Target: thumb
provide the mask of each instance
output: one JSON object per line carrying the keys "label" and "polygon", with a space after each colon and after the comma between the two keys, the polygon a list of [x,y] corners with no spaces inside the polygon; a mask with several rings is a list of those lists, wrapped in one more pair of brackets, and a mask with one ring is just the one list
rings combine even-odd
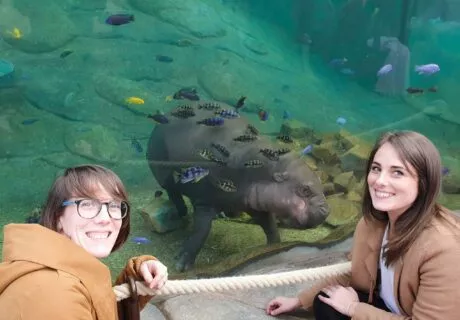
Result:
{"label": "thumb", "polygon": [[141,268],[141,272],[144,279],[144,281],[145,281],[149,283],[153,281],[153,277],[151,273],[152,270],[150,269],[155,269],[154,266],[151,265],[147,262],[146,262],[142,264]]}

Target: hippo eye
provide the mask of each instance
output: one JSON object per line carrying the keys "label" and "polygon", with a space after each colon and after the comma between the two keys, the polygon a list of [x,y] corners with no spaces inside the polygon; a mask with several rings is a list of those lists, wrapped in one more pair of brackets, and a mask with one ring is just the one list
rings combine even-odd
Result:
{"label": "hippo eye", "polygon": [[307,197],[305,198],[311,197],[313,193],[309,186],[303,185],[300,185],[296,191],[296,194],[301,197]]}

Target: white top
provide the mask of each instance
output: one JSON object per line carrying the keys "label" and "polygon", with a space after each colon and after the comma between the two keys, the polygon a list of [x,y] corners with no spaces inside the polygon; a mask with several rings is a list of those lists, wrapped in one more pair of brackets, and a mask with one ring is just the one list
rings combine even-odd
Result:
{"label": "white top", "polygon": [[384,236],[383,236],[381,252],[380,253],[380,259],[381,280],[380,293],[379,291],[380,296],[383,300],[388,309],[393,313],[398,315],[402,315],[397,305],[396,300],[394,294],[394,267],[390,265],[387,269],[383,260],[383,247],[387,242],[388,238],[387,234],[389,229],[389,225],[387,225]]}

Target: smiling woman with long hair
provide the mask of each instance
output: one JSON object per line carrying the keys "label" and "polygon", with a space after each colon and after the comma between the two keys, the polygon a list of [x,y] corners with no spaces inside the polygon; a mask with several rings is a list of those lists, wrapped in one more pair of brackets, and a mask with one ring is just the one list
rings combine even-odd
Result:
{"label": "smiling woman with long hair", "polygon": [[368,159],[362,209],[363,217],[359,222],[354,233],[350,273],[341,276],[329,278],[300,293],[298,297],[278,297],[270,301],[267,306],[267,314],[276,315],[294,310],[299,307],[312,310],[316,318],[321,320],[344,319],[411,319],[424,320],[432,319],[455,320],[459,318],[460,284],[457,268],[460,263],[460,221],[453,213],[436,202],[441,188],[441,160],[438,150],[428,138],[416,132],[411,131],[388,132],[378,139]]}

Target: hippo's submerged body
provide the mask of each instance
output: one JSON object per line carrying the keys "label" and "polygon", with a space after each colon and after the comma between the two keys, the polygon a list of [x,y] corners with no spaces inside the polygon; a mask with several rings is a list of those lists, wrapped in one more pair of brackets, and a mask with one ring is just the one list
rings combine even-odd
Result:
{"label": "hippo's submerged body", "polygon": [[[150,169],[160,185],[165,189],[181,216],[186,215],[187,211],[182,195],[189,196],[195,211],[194,228],[190,238],[185,241],[176,267],[180,272],[193,266],[196,256],[208,236],[213,218],[222,211],[228,215],[240,212],[248,212],[263,229],[269,242],[279,242],[280,239],[276,224],[276,218],[291,227],[302,228],[313,228],[323,222],[328,214],[328,208],[319,179],[299,157],[282,150],[285,145],[277,144],[264,137],[254,134],[254,130],[243,117],[225,119],[224,124],[212,126],[196,123],[215,116],[215,110],[233,110],[232,106],[216,102],[197,101],[179,110],[179,115],[166,114],[170,123],[157,125],[151,134],[147,153]],[[175,176],[180,170],[191,166],[199,166],[209,170],[209,174],[197,182],[180,183]],[[219,151],[218,145],[225,148]],[[235,141],[239,138],[246,141]]]}

